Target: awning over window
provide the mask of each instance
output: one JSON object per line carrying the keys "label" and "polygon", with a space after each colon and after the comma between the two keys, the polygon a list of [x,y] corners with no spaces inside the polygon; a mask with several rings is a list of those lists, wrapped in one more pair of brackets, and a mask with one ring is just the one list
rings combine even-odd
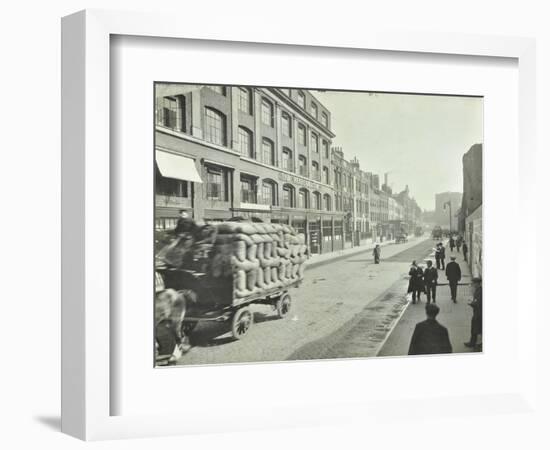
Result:
{"label": "awning over window", "polygon": [[201,183],[202,181],[194,163],[193,159],[183,156],[173,154],[162,151],[156,150],[156,163],[161,173],[164,177]]}

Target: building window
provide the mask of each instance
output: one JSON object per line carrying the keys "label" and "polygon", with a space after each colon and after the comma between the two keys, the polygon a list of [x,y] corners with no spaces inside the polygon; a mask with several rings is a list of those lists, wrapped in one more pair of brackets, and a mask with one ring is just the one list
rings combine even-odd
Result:
{"label": "building window", "polygon": [[267,164],[274,165],[275,165],[275,158],[274,145],[272,141],[266,138],[262,138],[262,142],[263,162]]}
{"label": "building window", "polygon": [[163,177],[158,168],[156,166],[155,175],[155,193],[158,195],[163,195],[169,197],[179,197],[188,198],[188,182],[186,181],[175,179]]}
{"label": "building window", "polygon": [[283,188],[283,202],[282,207],[292,208],[295,206],[294,193],[294,188],[290,185],[284,185]]}
{"label": "building window", "polygon": [[221,170],[207,168],[207,178],[206,195],[208,200],[227,201],[226,178],[225,173]]}
{"label": "building window", "polygon": [[266,99],[264,99],[266,98],[262,99],[261,108],[261,118],[263,123],[271,127],[275,126],[274,125],[274,111],[273,104]]}
{"label": "building window", "polygon": [[331,209],[331,199],[330,195],[326,194],[324,194],[323,199],[323,209],[326,211],[330,211]]}
{"label": "building window", "polygon": [[305,110],[305,95],[303,92],[299,91],[298,92],[298,103],[301,107],[301,108]]}
{"label": "building window", "polygon": [[319,139],[316,133],[311,133],[311,148],[313,152],[318,153],[319,153]]}
{"label": "building window", "polygon": [[276,186],[274,182],[269,180],[265,180],[262,185],[262,195],[263,203],[272,206],[276,206],[276,191],[275,186]]}
{"label": "building window", "polygon": [[307,176],[307,160],[305,156],[300,155],[298,159],[299,169],[299,174],[303,176]]}
{"label": "building window", "polygon": [[316,119],[318,119],[318,106],[313,101],[311,104],[311,112],[312,116]]}
{"label": "building window", "polygon": [[308,191],[305,189],[300,189],[298,195],[298,208],[300,208],[304,209],[308,208]]}
{"label": "building window", "polygon": [[225,115],[218,111],[207,107],[205,110],[205,140],[214,144],[221,145],[226,145],[226,122]]}
{"label": "building window", "polygon": [[298,143],[304,146],[307,144],[306,139],[306,129],[304,125],[302,124],[298,124]]}
{"label": "building window", "polygon": [[286,113],[283,112],[281,117],[281,121],[282,133],[284,136],[291,137],[292,135],[292,122],[290,116]]}
{"label": "building window", "polygon": [[323,181],[325,184],[329,184],[329,170],[325,165],[323,168]]}
{"label": "building window", "polygon": [[238,149],[241,155],[253,158],[253,136],[252,132],[244,127],[239,126],[238,131]]}
{"label": "building window", "polygon": [[239,110],[247,114],[252,114],[252,106],[250,90],[246,88],[240,87],[238,89],[238,106]]}
{"label": "building window", "polygon": [[184,105],[185,99],[182,95],[177,97],[163,97],[159,99],[159,104],[157,108],[158,113],[157,118],[157,122],[161,125],[170,129],[180,131],[185,131],[185,126],[184,113],[185,109]]}
{"label": "building window", "polygon": [[328,141],[324,140],[322,142],[324,157],[325,159],[329,159],[330,158],[329,149],[329,145]]}
{"label": "building window", "polygon": [[291,93],[291,90],[288,88],[282,88],[281,90],[286,96],[290,97]]}
{"label": "building window", "polygon": [[282,161],[283,169],[284,169],[291,172],[293,171],[293,164],[292,151],[289,149],[285,147],[282,151]]}
{"label": "building window", "polygon": [[324,127],[328,128],[328,117],[327,113],[323,112],[321,116],[321,121]]}
{"label": "building window", "polygon": [[241,202],[246,203],[253,203],[253,204],[257,203],[256,187],[256,183],[255,179],[241,175]]}
{"label": "building window", "polygon": [[316,161],[312,162],[312,178],[317,181],[319,180],[319,165]]}
{"label": "building window", "polygon": [[313,195],[313,200],[314,204],[313,205],[313,209],[320,210],[321,208],[321,194],[318,192],[314,192]]}
{"label": "building window", "polygon": [[226,90],[225,86],[213,85],[209,85],[208,88],[217,93],[221,95],[226,95]]}

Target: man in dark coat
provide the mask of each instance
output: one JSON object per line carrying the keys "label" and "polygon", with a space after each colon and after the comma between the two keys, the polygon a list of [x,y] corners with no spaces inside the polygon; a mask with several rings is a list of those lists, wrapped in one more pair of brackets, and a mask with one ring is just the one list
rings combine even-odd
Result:
{"label": "man in dark coat", "polygon": [[411,293],[412,291],[412,303],[416,304],[417,298],[420,303],[421,298],[420,297],[422,292],[424,292],[423,271],[421,267],[417,266],[416,261],[413,261],[411,267],[409,271],[409,283],[408,292]]}
{"label": "man in dark coat", "polygon": [[438,276],[438,272],[436,268],[432,266],[432,261],[428,259],[427,263],[427,267],[424,272],[424,281],[427,298],[428,305],[433,299],[434,304],[436,301],[436,291]]}
{"label": "man in dark coat", "polygon": [[456,261],[456,256],[450,256],[451,261],[447,265],[445,273],[450,286],[451,296],[452,301],[456,304],[457,288],[458,283],[461,279],[461,270],[459,265]]}
{"label": "man in dark coat", "polygon": [[176,227],[174,231],[176,235],[184,234],[193,232],[195,228],[195,223],[193,219],[189,215],[187,211],[183,209],[179,211],[180,216],[177,222]]}
{"label": "man in dark coat", "polygon": [[467,261],[468,247],[465,241],[462,244],[462,248],[464,256],[464,260]]}
{"label": "man in dark coat", "polygon": [[411,339],[408,355],[452,353],[452,349],[447,328],[437,322],[436,317],[439,312],[439,307],[434,304],[426,304],[426,310],[427,320],[417,323]]}
{"label": "man in dark coat", "polygon": [[452,252],[454,251],[456,241],[455,240],[452,235],[449,240],[449,245],[451,253]]}
{"label": "man in dark coat", "polygon": [[473,308],[473,315],[471,321],[471,334],[470,341],[464,343],[465,347],[474,348],[477,350],[481,350],[481,346],[477,344],[477,339],[478,335],[482,333],[482,279],[477,277],[472,280],[473,284],[474,290],[473,300],[467,304]]}
{"label": "man in dark coat", "polygon": [[439,248],[439,256],[441,264],[441,269],[444,270],[445,270],[445,247],[444,247],[442,242],[441,242],[438,244]]}

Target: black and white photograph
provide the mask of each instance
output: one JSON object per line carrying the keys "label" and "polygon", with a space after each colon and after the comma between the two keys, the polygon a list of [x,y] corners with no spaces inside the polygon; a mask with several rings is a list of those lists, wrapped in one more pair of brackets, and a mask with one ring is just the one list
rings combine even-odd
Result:
{"label": "black and white photograph", "polygon": [[154,84],[154,191],[155,195],[154,266],[155,367],[447,354],[483,352],[482,288],[482,205],[483,97],[300,88],[190,84],[185,82],[158,82]]}

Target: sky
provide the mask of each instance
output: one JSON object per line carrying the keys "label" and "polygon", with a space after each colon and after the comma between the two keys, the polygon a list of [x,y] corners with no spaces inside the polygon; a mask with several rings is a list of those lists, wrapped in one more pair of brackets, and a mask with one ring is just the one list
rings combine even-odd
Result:
{"label": "sky", "polygon": [[357,156],[362,170],[379,174],[382,183],[384,173],[388,172],[388,183],[394,192],[399,192],[408,184],[410,192],[422,209],[431,210],[435,209],[435,194],[448,191],[462,192],[462,157],[474,143],[483,143],[483,98],[466,97],[346,92],[339,91],[313,91],[314,96],[331,112],[332,130],[336,135],[332,146],[341,146],[348,161]]}

